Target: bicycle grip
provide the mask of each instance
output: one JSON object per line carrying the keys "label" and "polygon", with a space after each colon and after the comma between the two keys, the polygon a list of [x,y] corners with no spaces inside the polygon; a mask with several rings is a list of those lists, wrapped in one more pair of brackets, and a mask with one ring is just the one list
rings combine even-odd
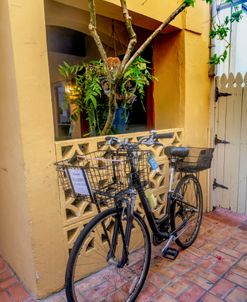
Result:
{"label": "bicycle grip", "polygon": [[174,134],[175,133],[161,133],[159,134],[155,134],[155,138],[158,139],[173,138]]}

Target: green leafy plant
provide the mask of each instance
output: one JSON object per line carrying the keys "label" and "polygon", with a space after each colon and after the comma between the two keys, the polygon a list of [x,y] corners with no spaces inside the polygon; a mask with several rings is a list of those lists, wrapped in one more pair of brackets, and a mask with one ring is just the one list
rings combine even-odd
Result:
{"label": "green leafy plant", "polygon": [[[69,103],[74,105],[71,117],[72,120],[77,120],[80,115],[83,111],[85,112],[89,127],[89,133],[86,135],[101,135],[107,119],[108,111],[108,94],[111,93],[110,88],[111,83],[109,81],[107,77],[107,72],[104,63],[100,60],[96,60],[88,63],[83,63],[79,65],[70,65],[64,61],[63,65],[59,65],[59,72],[65,79],[67,83],[65,90],[66,92],[66,101]],[[142,101],[145,95],[145,88],[155,77],[151,75],[151,70],[149,66],[149,62],[138,56],[126,70],[121,78],[116,81],[116,100],[119,107],[120,104],[124,111],[125,120],[127,117],[126,111],[131,110],[133,102],[137,99],[136,94],[138,94],[138,101]],[[111,127],[111,132],[116,132],[116,129]]]}
{"label": "green leafy plant", "polygon": [[[228,55],[228,50],[230,47],[230,41],[228,40],[228,36],[231,31],[231,24],[235,22],[239,23],[243,15],[243,11],[239,9],[237,5],[236,6],[233,0],[224,0],[219,4],[221,5],[229,3],[232,5],[232,12],[230,16],[226,16],[223,21],[220,21],[217,14],[213,17],[211,29],[209,35],[210,38],[222,41],[225,41],[225,46],[223,52],[219,54],[215,54],[210,58],[209,63],[212,64],[218,64],[225,61]],[[214,1],[212,0],[206,0],[210,4]]]}

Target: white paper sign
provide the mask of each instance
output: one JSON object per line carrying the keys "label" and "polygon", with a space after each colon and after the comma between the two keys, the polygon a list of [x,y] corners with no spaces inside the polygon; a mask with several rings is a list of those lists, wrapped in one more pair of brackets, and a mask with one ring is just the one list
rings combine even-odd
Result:
{"label": "white paper sign", "polygon": [[72,183],[75,194],[85,195],[89,195],[89,193],[84,175],[81,169],[75,168],[68,168],[68,172],[70,177],[70,179]]}

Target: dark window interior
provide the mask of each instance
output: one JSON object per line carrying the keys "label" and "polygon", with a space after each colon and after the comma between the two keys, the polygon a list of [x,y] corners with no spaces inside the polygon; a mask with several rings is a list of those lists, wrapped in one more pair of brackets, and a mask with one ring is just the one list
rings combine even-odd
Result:
{"label": "dark window interior", "polygon": [[82,33],[71,29],[61,27],[53,26],[47,26],[47,40],[48,50],[54,52],[69,54],[76,56],[84,57],[86,55],[85,38],[85,34]]}

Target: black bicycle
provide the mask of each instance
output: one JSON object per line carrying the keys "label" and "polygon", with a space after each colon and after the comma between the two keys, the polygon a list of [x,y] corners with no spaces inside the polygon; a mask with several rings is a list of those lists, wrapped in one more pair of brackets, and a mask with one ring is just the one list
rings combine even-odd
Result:
{"label": "black bicycle", "polygon": [[[151,254],[151,246],[150,229],[152,234],[152,241],[155,246],[164,243],[162,250],[163,256],[172,259],[176,258],[178,250],[170,247],[171,243],[175,241],[177,245],[184,249],[190,246],[196,238],[201,224],[203,203],[202,190],[198,178],[198,172],[210,168],[213,152],[213,148],[192,148],[168,146],[164,150],[169,160],[170,167],[169,190],[167,197],[167,205],[163,217],[155,218],[152,207],[156,197],[150,195],[146,196],[145,191],[149,184],[149,178],[150,170],[159,173],[159,167],[150,151],[140,150],[140,146],[162,145],[157,139],[174,137],[172,133],[158,134],[152,130],[149,136],[140,138],[137,143],[132,143],[128,140],[121,141],[115,137],[107,137],[106,141],[108,146],[105,150],[93,152],[84,156],[78,155],[69,160],[57,163],[58,169],[65,191],[69,192],[79,200],[89,198],[92,204],[96,206],[98,214],[86,224],[77,239],[70,253],[67,265],[65,281],[66,294],[68,302],[91,301],[100,301],[98,296],[102,296],[102,301],[135,301],[143,286],[149,269]],[[143,212],[135,210],[138,195]],[[174,178],[177,171],[180,176],[174,189]]]}

